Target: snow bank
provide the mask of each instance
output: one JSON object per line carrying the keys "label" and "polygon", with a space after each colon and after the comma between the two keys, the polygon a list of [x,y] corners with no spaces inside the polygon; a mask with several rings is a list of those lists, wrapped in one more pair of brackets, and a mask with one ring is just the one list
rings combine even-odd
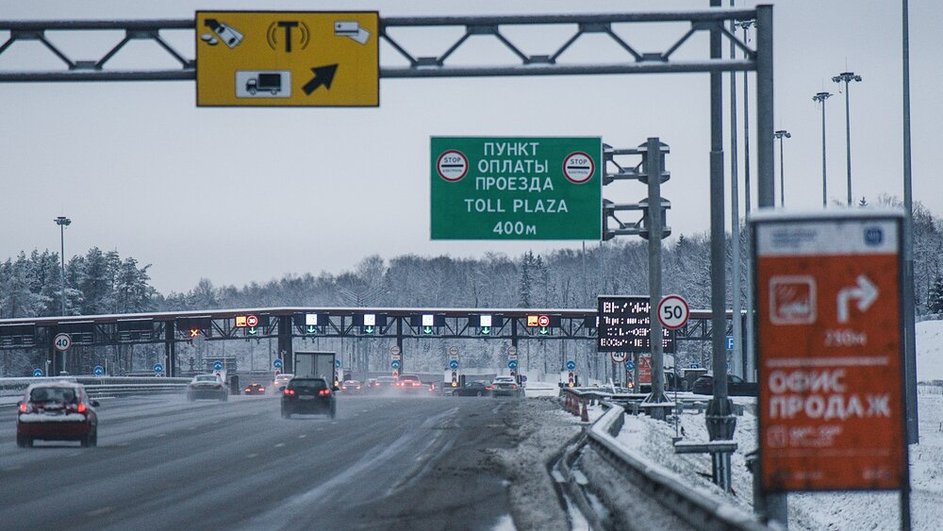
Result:
{"label": "snow bank", "polygon": [[927,382],[935,380],[943,381],[943,321],[925,321],[916,324],[916,335],[915,339],[916,353],[916,369],[918,381]]}

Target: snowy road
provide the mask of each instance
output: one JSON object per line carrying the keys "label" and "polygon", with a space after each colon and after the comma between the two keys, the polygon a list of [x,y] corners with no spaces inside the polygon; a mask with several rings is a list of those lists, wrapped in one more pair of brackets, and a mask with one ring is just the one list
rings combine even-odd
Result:
{"label": "snowy road", "polygon": [[[186,402],[182,396],[106,400],[100,408],[99,448],[83,449],[71,443],[38,442],[34,449],[18,449],[14,443],[14,410],[0,410],[0,488],[0,527],[23,529],[69,528],[74,529],[258,529],[309,528],[314,518],[322,528],[351,529],[411,528],[424,529],[479,529],[510,528],[515,484],[526,485],[529,473],[546,474],[541,470],[516,470],[508,481],[508,467],[501,465],[527,435],[521,427],[524,401],[492,399],[339,397],[336,420],[320,417],[279,418],[277,400],[270,397],[234,397],[228,402]],[[559,520],[553,496],[542,498],[551,506],[542,508],[537,495],[535,511]],[[514,520],[526,522],[526,513]]]}

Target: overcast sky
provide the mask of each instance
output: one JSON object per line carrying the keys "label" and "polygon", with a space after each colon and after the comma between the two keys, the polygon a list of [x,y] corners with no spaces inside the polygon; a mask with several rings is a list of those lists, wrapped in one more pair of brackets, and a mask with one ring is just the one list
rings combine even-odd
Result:
{"label": "overcast sky", "polygon": [[[150,264],[153,284],[160,292],[188,291],[204,276],[218,285],[264,282],[288,274],[346,271],[372,253],[388,258],[401,254],[479,256],[491,250],[516,256],[525,251],[580,246],[581,242],[431,241],[429,223],[429,136],[600,136],[615,147],[633,147],[656,135],[671,147],[667,162],[673,178],[661,188],[673,205],[667,216],[674,237],[708,231],[709,94],[707,74],[555,77],[416,79],[380,79],[380,107],[355,109],[196,108],[194,81],[0,84],[0,260],[34,248],[59,250],[59,231],[52,219],[63,214],[73,220],[65,235],[67,257],[95,246]],[[850,69],[864,78],[851,87],[853,195],[875,201],[880,194],[902,197],[901,2],[870,0],[791,0],[775,3],[775,126],[793,134],[785,143],[786,208],[815,208],[821,205],[821,113],[811,96],[824,89],[836,95],[827,102],[828,188],[830,198],[845,203],[845,100],[831,76]],[[461,1],[212,2],[0,1],[2,19],[193,19],[195,10],[378,10],[381,17],[404,16],[622,12],[707,8],[709,1]],[[938,216],[943,214],[943,194],[938,175],[943,159],[938,143],[942,120],[943,3],[933,0],[911,0],[911,67],[914,197]],[[685,29],[621,26],[616,31],[640,51],[661,51]],[[0,70],[40,66],[62,68],[37,43],[18,43],[0,55]],[[507,32],[530,55],[551,54],[567,39],[547,31]],[[504,61],[491,41],[475,39],[455,54],[455,64]],[[113,59],[113,69],[169,63],[144,42]],[[612,42],[594,35],[577,42],[567,59],[616,58]],[[67,47],[74,59],[98,59],[120,35],[100,41],[88,38]],[[646,194],[639,183],[620,183],[604,188],[604,198],[634,203]],[[410,39],[422,53],[438,53],[454,42],[427,31]],[[188,57],[194,57],[192,31],[169,38]],[[390,47],[380,44],[381,65],[399,65]],[[695,56],[707,48],[704,38],[683,53]],[[775,147],[778,203],[779,148]],[[742,87],[737,94],[742,118]]]}

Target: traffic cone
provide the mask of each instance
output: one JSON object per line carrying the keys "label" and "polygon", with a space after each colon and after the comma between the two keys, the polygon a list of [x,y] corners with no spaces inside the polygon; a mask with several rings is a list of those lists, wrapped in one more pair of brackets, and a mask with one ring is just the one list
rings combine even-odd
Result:
{"label": "traffic cone", "polygon": [[582,406],[580,415],[582,423],[583,422],[589,422],[588,411],[587,406],[585,401],[582,401]]}

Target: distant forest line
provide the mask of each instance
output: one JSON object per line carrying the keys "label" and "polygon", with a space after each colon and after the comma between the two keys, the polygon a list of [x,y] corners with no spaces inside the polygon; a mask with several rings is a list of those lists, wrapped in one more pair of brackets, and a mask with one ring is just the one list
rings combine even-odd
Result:
{"label": "distant forest line", "polygon": [[[597,294],[648,294],[648,243],[640,239],[620,239],[602,243],[587,243],[585,250],[564,249],[540,254],[527,251],[515,257],[491,252],[479,258],[457,258],[408,254],[386,259],[377,255],[366,257],[352,270],[335,275],[322,272],[288,276],[262,283],[252,282],[241,287],[214,285],[211,279],[202,279],[188,292],[162,294],[150,285],[150,264],[142,265],[133,257],[122,258],[118,252],[92,248],[84,255],[70,257],[65,266],[65,315],[78,315],[282,306],[547,308],[595,308]],[[57,251],[34,250],[0,262],[0,319],[62,315],[60,259]],[[682,294],[694,308],[710,309],[710,241],[707,233],[679,237],[663,247],[663,292]],[[914,210],[913,226],[915,298],[917,315],[943,311],[943,224],[918,203]],[[747,255],[746,230],[741,231],[741,287],[745,290]],[[730,303],[732,241],[728,233],[726,269],[728,308]]]}

